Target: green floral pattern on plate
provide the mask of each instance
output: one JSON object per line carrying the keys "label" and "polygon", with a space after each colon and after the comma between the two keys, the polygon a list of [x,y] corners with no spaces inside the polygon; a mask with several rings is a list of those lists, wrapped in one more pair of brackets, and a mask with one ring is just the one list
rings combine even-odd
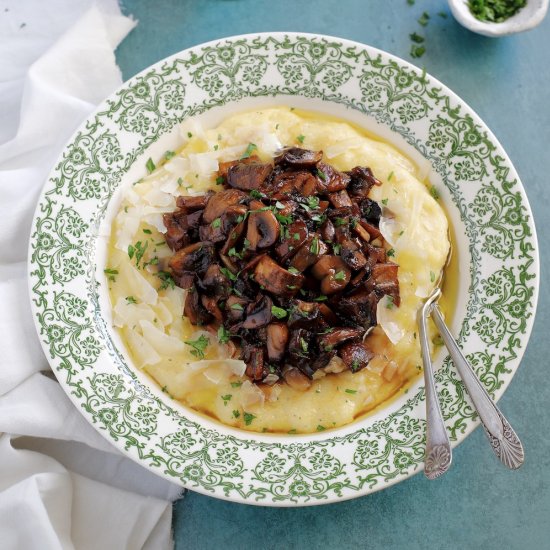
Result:
{"label": "green floral pattern on plate", "polygon": [[[195,418],[137,375],[118,350],[99,300],[106,281],[96,279],[95,255],[98,228],[113,193],[137,159],[144,162],[146,150],[185,118],[240,101],[238,109],[246,108],[246,98],[267,97],[284,104],[298,98],[311,98],[355,110],[389,129],[425,157],[443,181],[450,201],[459,213],[471,260],[467,315],[461,327],[461,343],[489,392],[498,398],[511,379],[527,343],[535,309],[538,280],[537,246],[529,206],[514,170],[501,147],[468,107],[437,82],[407,63],[366,46],[334,38],[288,34],[274,34],[232,38],[186,50],[142,72],[104,102],[73,137],[53,171],[40,199],[32,232],[29,265],[32,304],[39,333],[59,381],[90,422],[110,440],[143,465],[184,486],[226,499],[269,505],[316,504],[362,495],[408,477],[423,465],[425,427],[422,386],[384,418],[367,419],[336,432],[304,437],[255,437]],[[447,359],[437,375],[441,403],[452,440],[458,442],[477,425],[476,416],[452,365]]]}

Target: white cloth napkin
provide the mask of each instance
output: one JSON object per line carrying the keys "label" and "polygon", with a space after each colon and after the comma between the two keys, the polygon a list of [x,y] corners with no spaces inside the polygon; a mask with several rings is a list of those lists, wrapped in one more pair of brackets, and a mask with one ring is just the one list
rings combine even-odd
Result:
{"label": "white cloth napkin", "polygon": [[26,262],[29,232],[38,195],[65,142],[94,106],[122,83],[113,51],[136,23],[121,14],[116,0],[44,0],[28,1],[14,0],[0,3],[0,214],[0,546],[2,550],[99,549],[171,549],[171,502],[180,496],[181,488],[160,478],[124,457],[89,425],[71,403],[53,377],[36,335],[30,310],[26,277]]}

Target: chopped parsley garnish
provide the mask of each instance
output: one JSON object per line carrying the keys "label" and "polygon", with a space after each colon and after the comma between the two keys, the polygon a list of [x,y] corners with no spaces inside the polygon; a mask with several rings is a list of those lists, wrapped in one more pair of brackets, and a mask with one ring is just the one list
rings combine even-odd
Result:
{"label": "chopped parsley garnish", "polygon": [[395,172],[391,171],[390,174],[389,174],[387,179],[389,180],[387,181],[391,181],[392,177],[393,179],[394,173]]}
{"label": "chopped parsley garnish", "polygon": [[345,280],[345,272],[342,270],[337,272],[334,275],[334,279],[338,281],[342,281]]}
{"label": "chopped parsley garnish", "polygon": [[201,335],[200,337],[195,340],[184,341],[185,344],[193,348],[191,351],[191,354],[203,360],[205,356],[204,352],[209,343],[209,339],[205,335]]}
{"label": "chopped parsley garnish", "polygon": [[468,5],[470,12],[479,20],[499,23],[514,15],[522,8],[526,5],[526,0],[469,0]]}
{"label": "chopped parsley garnish", "polygon": [[308,351],[308,344],[301,336],[300,340],[300,344],[301,348],[304,352],[306,352]]}
{"label": "chopped parsley garnish", "polygon": [[413,33],[409,35],[411,40],[416,43],[423,43],[425,38],[415,32],[413,32]]}
{"label": "chopped parsley garnish", "polygon": [[282,224],[288,224],[292,223],[293,220],[291,215],[283,215],[277,212],[275,212],[275,216],[278,221]]}
{"label": "chopped parsley garnish", "polygon": [[252,143],[249,143],[244,153],[241,157],[241,159],[245,159],[250,157],[255,150],[257,150],[257,148],[256,144]]}
{"label": "chopped parsley garnish", "polygon": [[413,6],[415,4],[415,0],[407,0],[407,4],[411,6]]}
{"label": "chopped parsley garnish", "polygon": [[345,392],[345,393],[352,394],[356,394],[357,392],[357,390],[350,389],[346,389]]}
{"label": "chopped parsley garnish", "polygon": [[393,309],[394,307],[394,300],[393,296],[391,296],[387,295],[387,301],[386,308],[389,309]]}
{"label": "chopped parsley garnish", "polygon": [[421,16],[418,20],[418,23],[423,26],[427,26],[427,25],[429,21],[430,17],[428,13],[424,11]]}
{"label": "chopped parsley garnish", "polygon": [[221,226],[221,218],[215,218],[211,223],[212,228],[220,228]]}
{"label": "chopped parsley garnish", "polygon": [[310,248],[310,252],[315,255],[319,254],[320,247],[319,243],[319,239],[316,237],[314,237],[311,244]]}
{"label": "chopped parsley garnish", "polygon": [[237,276],[231,272],[228,268],[222,267],[220,267],[220,271],[229,279],[232,281],[236,281],[237,280]]}
{"label": "chopped parsley garnish", "polygon": [[149,229],[143,229],[143,233],[148,234],[152,234],[152,231]]}
{"label": "chopped parsley garnish", "polygon": [[313,300],[319,302],[324,301],[325,301],[329,298],[325,295],[320,295]]}
{"label": "chopped parsley garnish", "polygon": [[104,273],[108,276],[108,280],[113,281],[111,282],[116,282],[116,278],[115,276],[119,274],[118,270],[109,268],[105,268],[107,269],[104,269]]}
{"label": "chopped parsley garnish", "polygon": [[436,200],[437,200],[441,197],[440,196],[439,192],[436,187],[432,185],[430,188],[430,195]]}
{"label": "chopped parsley garnish", "polygon": [[233,409],[232,414],[234,418],[238,418],[240,417],[240,413],[239,410],[234,410]]}
{"label": "chopped parsley garnish", "polygon": [[316,429],[318,430],[316,431],[323,431],[327,429],[324,426],[320,425],[318,425]]}
{"label": "chopped parsley garnish", "polygon": [[433,283],[435,280],[435,273],[432,271],[430,271],[430,281]]}
{"label": "chopped parsley garnish", "polygon": [[327,176],[325,172],[319,169],[317,169],[317,173],[320,178],[324,181],[326,182],[327,180]]}
{"label": "chopped parsley garnish", "polygon": [[280,202],[281,201],[276,201],[275,206],[275,208],[281,210],[285,209],[285,205]]}
{"label": "chopped parsley garnish", "polygon": [[338,227],[339,226],[346,225],[348,222],[348,220],[344,218],[337,217],[334,222],[334,225]]}
{"label": "chopped parsley garnish", "polygon": [[243,381],[238,381],[234,382],[231,382],[231,386],[234,388],[238,388],[238,387],[242,386]]}
{"label": "chopped parsley garnish", "polygon": [[293,235],[293,239],[295,240],[299,240],[300,238],[300,234],[298,233],[294,233]]}
{"label": "chopped parsley garnish", "polygon": [[133,245],[128,245],[128,255],[130,259],[135,258],[136,266],[138,269],[141,260],[144,254],[148,247],[149,241],[145,241],[145,244],[142,243],[142,241],[138,241]]}
{"label": "chopped parsley garnish", "polygon": [[149,174],[153,172],[154,171],[156,167],[154,162],[153,162],[152,158],[149,158],[146,163],[146,168]]}
{"label": "chopped parsley garnish", "polygon": [[243,306],[239,303],[235,303],[230,306],[230,309],[241,311],[245,310],[244,309]]}
{"label": "chopped parsley garnish", "polygon": [[260,199],[266,196],[265,195],[259,191],[255,189],[252,189],[249,193],[249,194],[252,198],[259,199]]}
{"label": "chopped parsley garnish", "polygon": [[173,158],[176,154],[174,151],[166,151],[164,157],[167,160],[169,160]]}
{"label": "chopped parsley garnish", "polygon": [[126,299],[127,303],[130,304],[136,304],[137,302],[136,298],[133,296],[127,296]]}
{"label": "chopped parsley garnish", "polygon": [[422,57],[426,50],[427,49],[423,46],[418,46],[413,44],[411,47],[410,53],[411,57],[416,59]]}
{"label": "chopped parsley garnish", "polygon": [[224,406],[227,406],[228,402],[231,400],[232,396],[232,394],[228,394],[221,396],[221,398],[224,402]]}
{"label": "chopped parsley garnish", "polygon": [[217,332],[217,334],[218,340],[220,344],[224,344],[230,341],[230,334],[228,330],[222,325],[221,324]]}
{"label": "chopped parsley garnish", "polygon": [[307,203],[309,208],[314,209],[318,208],[319,204],[319,197],[315,196],[311,196],[307,198]]}
{"label": "chopped parsley garnish", "polygon": [[245,425],[249,426],[253,421],[256,417],[257,416],[251,413],[245,412],[244,411],[243,416],[245,423]]}
{"label": "chopped parsley garnish", "polygon": [[395,250],[392,248],[388,250],[387,251],[386,253],[388,257],[394,257],[395,255]]}
{"label": "chopped parsley garnish", "polygon": [[305,137],[304,135],[298,135],[296,139],[302,144],[304,143]]}
{"label": "chopped parsley garnish", "polygon": [[218,176],[215,181],[217,185],[222,185],[224,181],[224,180],[223,176]]}
{"label": "chopped parsley garnish", "polygon": [[432,340],[433,345],[439,347],[444,345],[444,342],[441,336],[438,333]]}
{"label": "chopped parsley garnish", "polygon": [[350,367],[352,372],[356,372],[360,368],[360,364],[358,360],[354,360],[351,365],[351,367]]}
{"label": "chopped parsley garnish", "polygon": [[382,199],[381,201],[383,205],[387,205],[388,201],[388,198],[384,198],[386,199]]}
{"label": "chopped parsley garnish", "polygon": [[288,312],[284,309],[273,305],[271,308],[271,313],[278,319],[283,319],[287,316]]}
{"label": "chopped parsley garnish", "polygon": [[293,267],[289,267],[288,270],[290,273],[295,274],[300,274],[300,271],[297,269]]}
{"label": "chopped parsley garnish", "polygon": [[448,17],[446,12],[442,11],[441,11],[437,13],[438,16],[444,19],[448,19],[446,18]]}
{"label": "chopped parsley garnish", "polygon": [[339,244],[334,244],[333,246],[333,250],[334,254],[339,255],[341,251],[342,246]]}
{"label": "chopped parsley garnish", "polygon": [[191,132],[187,132],[187,136],[189,139],[193,137],[193,134]]}
{"label": "chopped parsley garnish", "polygon": [[216,151],[219,149],[219,145],[217,144],[215,144],[213,148],[215,152]]}
{"label": "chopped parsley garnish", "polygon": [[161,285],[158,290],[163,290],[169,288],[174,289],[175,287],[175,282],[172,276],[169,272],[165,271],[159,271],[156,275],[161,281]]}

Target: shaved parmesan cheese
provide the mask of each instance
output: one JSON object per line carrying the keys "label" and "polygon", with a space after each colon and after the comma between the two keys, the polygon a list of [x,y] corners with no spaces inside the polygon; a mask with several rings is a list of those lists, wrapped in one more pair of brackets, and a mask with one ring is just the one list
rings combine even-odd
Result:
{"label": "shaved parmesan cheese", "polygon": [[190,167],[190,171],[197,174],[204,176],[209,176],[214,172],[218,171],[218,162],[214,153],[210,152],[204,152],[206,153],[189,154]]}
{"label": "shaved parmesan cheese", "polygon": [[152,322],[155,317],[154,311],[147,305],[142,303],[136,304],[128,302],[124,297],[119,297],[113,309],[114,313],[113,322],[115,326],[120,327],[128,326],[132,327],[139,324],[140,320],[146,320]]}
{"label": "shaved parmesan cheese", "polygon": [[350,150],[361,146],[363,144],[355,138],[345,139],[347,140],[340,141],[326,148],[324,151],[325,156],[329,159],[331,159],[344,153]]}
{"label": "shaved parmesan cheese", "polygon": [[148,365],[154,365],[161,361],[161,357],[149,343],[140,335],[136,331],[131,329],[126,329],[125,334],[129,349],[131,350],[137,367],[141,369]]}
{"label": "shaved parmesan cheese", "polygon": [[400,223],[395,220],[395,218],[382,216],[380,219],[379,226],[380,231],[385,240],[393,247],[395,247],[399,238],[403,235],[404,231],[404,226]]}
{"label": "shaved parmesan cheese", "polygon": [[162,167],[171,174],[180,177],[184,176],[189,170],[189,160],[178,156],[174,157]]}
{"label": "shaved parmesan cheese", "polygon": [[377,319],[378,323],[393,344],[397,344],[403,337],[405,332],[398,322],[396,313],[398,310],[389,296],[384,295],[377,305]]}
{"label": "shaved parmesan cheese", "polygon": [[167,335],[164,331],[158,328],[152,323],[146,320],[141,320],[140,324],[143,336],[154,349],[160,354],[169,356],[181,354],[185,352],[185,344],[180,340],[172,336]]}
{"label": "shaved parmesan cheese", "polygon": [[128,286],[128,293],[144,303],[153,305],[157,303],[157,299],[158,297],[156,289],[142,276],[139,271],[130,264],[123,264],[119,269],[121,276],[126,278]]}
{"label": "shaved parmesan cheese", "polygon": [[257,385],[253,384],[247,379],[241,386],[241,404],[244,409],[255,406],[259,405],[263,405],[265,398],[263,392],[259,389]]}
{"label": "shaved parmesan cheese", "polygon": [[270,133],[265,133],[259,141],[258,146],[261,151],[267,155],[272,156],[281,149],[282,149],[283,145],[279,140],[276,134]]}

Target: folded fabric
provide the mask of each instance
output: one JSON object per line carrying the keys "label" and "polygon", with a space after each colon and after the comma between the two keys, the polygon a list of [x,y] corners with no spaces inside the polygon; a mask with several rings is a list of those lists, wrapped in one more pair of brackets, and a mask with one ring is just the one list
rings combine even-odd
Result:
{"label": "folded fabric", "polygon": [[26,273],[26,260],[29,234],[35,207],[41,189],[64,144],[94,106],[121,84],[121,75],[114,58],[114,49],[136,23],[122,14],[115,0],[49,0],[45,2],[39,0],[15,3],[4,10],[0,19],[0,147],[0,329],[2,348],[0,359],[0,545],[1,549],[110,549],[171,548],[171,502],[182,494],[179,487],[164,480],[125,457],[91,427],[72,404],[52,375],[36,334],[29,304]]}

